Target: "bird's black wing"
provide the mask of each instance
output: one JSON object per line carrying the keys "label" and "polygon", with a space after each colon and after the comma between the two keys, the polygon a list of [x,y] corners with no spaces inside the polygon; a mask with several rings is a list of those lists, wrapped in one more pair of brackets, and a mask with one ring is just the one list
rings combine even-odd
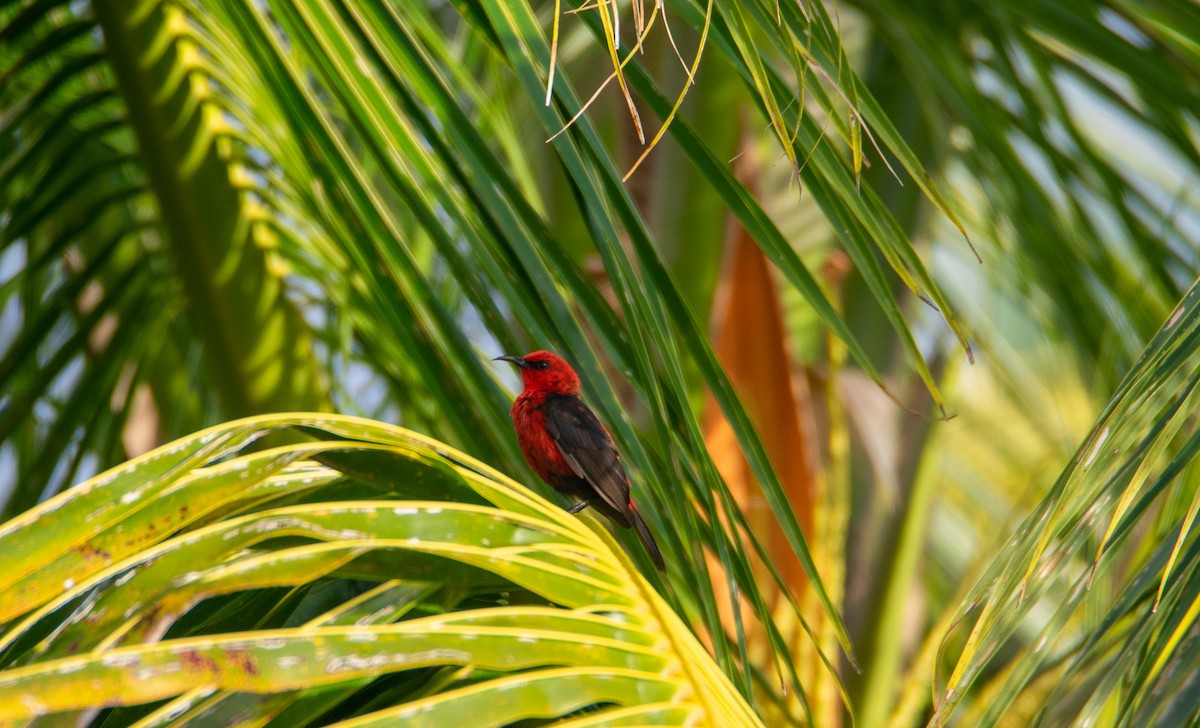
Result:
{"label": "bird's black wing", "polygon": [[630,488],[628,479],[611,438],[590,409],[578,398],[572,395],[551,394],[546,397],[544,407],[546,428],[572,470],[592,487],[602,500],[627,519],[630,512]]}

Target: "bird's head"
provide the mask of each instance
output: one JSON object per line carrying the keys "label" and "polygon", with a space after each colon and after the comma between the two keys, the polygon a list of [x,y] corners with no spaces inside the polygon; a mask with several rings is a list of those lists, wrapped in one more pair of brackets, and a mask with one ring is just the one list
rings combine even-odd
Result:
{"label": "bird's head", "polygon": [[580,386],[578,377],[569,364],[559,357],[547,351],[536,351],[523,357],[507,355],[496,357],[495,360],[507,361],[519,367],[525,391],[543,391],[566,394],[577,394]]}

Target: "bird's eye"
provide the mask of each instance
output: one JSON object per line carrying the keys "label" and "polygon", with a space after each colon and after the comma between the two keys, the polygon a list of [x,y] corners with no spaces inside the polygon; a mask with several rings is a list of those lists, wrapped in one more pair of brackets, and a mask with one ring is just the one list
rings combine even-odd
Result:
{"label": "bird's eye", "polygon": [[542,370],[547,370],[549,367],[549,362],[544,360],[542,361],[538,361],[534,362],[533,366],[537,369]]}

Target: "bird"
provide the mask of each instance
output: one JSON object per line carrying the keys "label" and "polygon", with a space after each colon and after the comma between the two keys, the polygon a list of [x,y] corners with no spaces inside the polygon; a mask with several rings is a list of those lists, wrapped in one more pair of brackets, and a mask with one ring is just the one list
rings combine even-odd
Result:
{"label": "bird", "polygon": [[578,376],[568,363],[549,351],[539,350],[523,356],[502,355],[493,360],[510,362],[519,368],[524,388],[512,405],[511,414],[521,451],[529,465],[543,481],[568,497],[580,499],[567,511],[573,515],[591,506],[621,527],[634,529],[657,569],[665,573],[663,557],[647,524],[632,499],[629,479],[610,435],[590,408],[579,398],[580,384]]}

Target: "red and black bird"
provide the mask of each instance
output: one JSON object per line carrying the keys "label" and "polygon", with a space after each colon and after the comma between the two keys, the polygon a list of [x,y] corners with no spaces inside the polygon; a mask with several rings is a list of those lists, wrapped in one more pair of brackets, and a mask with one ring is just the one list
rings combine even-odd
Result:
{"label": "red and black bird", "polygon": [[622,527],[633,527],[659,571],[665,571],[662,555],[646,523],[637,510],[630,493],[630,483],[612,439],[595,415],[578,397],[580,386],[578,376],[564,360],[547,351],[537,351],[522,357],[506,355],[495,359],[510,362],[520,368],[524,390],[514,403],[511,412],[522,453],[531,467],[546,483],[567,496],[580,499],[569,511],[573,514],[591,506]]}

